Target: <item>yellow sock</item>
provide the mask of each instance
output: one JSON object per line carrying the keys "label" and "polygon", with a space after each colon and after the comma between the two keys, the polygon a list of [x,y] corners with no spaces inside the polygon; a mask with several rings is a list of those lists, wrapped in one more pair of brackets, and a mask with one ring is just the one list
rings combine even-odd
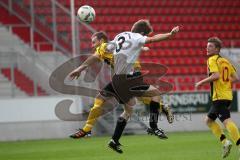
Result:
{"label": "yellow sock", "polygon": [[91,131],[91,130],[93,127],[98,117],[101,115],[102,107],[101,107],[104,102],[104,100],[96,98],[95,99],[94,104],[89,113],[88,118],[84,127],[83,128],[84,131],[87,132]]}
{"label": "yellow sock", "polygon": [[163,111],[164,104],[161,98],[159,102],[160,108],[160,112],[164,112]]}
{"label": "yellow sock", "polygon": [[209,122],[208,126],[212,131],[213,134],[224,144],[226,140],[226,136],[224,135],[223,131],[220,126],[217,122],[214,121],[210,123]]}
{"label": "yellow sock", "polygon": [[233,143],[237,143],[237,142],[239,139],[240,138],[239,131],[236,125],[233,121],[229,121],[228,123],[227,121],[226,128],[228,131],[232,140],[235,142]]}

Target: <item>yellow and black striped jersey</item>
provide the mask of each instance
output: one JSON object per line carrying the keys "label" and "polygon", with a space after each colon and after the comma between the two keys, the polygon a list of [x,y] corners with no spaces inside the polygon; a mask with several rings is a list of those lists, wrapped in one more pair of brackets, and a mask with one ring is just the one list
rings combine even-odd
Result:
{"label": "yellow and black striped jersey", "polygon": [[218,55],[214,55],[214,56],[209,57],[207,62],[209,75],[209,77],[212,73],[217,72],[221,75],[220,76],[218,80],[212,82],[211,85],[211,93],[212,99],[213,101],[218,100],[231,100],[233,99],[232,90],[232,85],[231,78],[230,78],[232,74],[236,74],[236,70],[235,69],[232,65],[227,59],[222,57]]}

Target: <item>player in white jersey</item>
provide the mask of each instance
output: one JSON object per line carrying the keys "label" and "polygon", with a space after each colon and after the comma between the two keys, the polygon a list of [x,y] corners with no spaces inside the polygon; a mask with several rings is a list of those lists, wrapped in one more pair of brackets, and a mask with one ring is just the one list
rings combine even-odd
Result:
{"label": "player in white jersey", "polygon": [[110,44],[108,48],[113,50],[114,56],[114,68],[115,74],[112,79],[112,85],[114,88],[114,93],[116,97],[120,103],[124,104],[124,111],[118,119],[116,127],[113,135],[108,145],[110,148],[119,153],[124,152],[121,150],[119,140],[126,125],[128,120],[132,113],[132,108],[135,104],[135,97],[139,97],[143,96],[156,98],[156,102],[159,102],[161,92],[158,89],[151,85],[143,83],[143,78],[131,72],[135,69],[133,69],[133,65],[138,58],[142,47],[145,44],[149,43],[162,41],[168,39],[174,35],[179,31],[179,27],[174,27],[169,33],[161,34],[157,34],[151,37],[147,37],[153,30],[151,25],[148,20],[138,20],[133,26],[130,32],[125,32],[118,34]]}
{"label": "player in white jersey", "polygon": [[140,52],[141,49],[145,42],[147,37],[142,35],[138,33],[126,32],[124,32],[117,35],[112,42],[115,44],[116,44],[115,49],[113,53],[114,55],[115,65],[117,65],[117,67],[115,67],[115,74],[130,74],[133,69],[133,67],[131,63],[134,63],[139,56]]}

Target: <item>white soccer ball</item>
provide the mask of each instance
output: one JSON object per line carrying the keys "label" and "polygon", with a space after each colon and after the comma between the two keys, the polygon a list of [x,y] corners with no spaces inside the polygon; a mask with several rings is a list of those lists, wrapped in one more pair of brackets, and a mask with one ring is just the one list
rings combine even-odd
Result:
{"label": "white soccer ball", "polygon": [[96,16],[95,11],[91,6],[85,5],[83,6],[82,6],[78,9],[77,14],[78,18],[79,16],[80,21],[87,23],[89,23],[93,21],[94,21],[95,17]]}

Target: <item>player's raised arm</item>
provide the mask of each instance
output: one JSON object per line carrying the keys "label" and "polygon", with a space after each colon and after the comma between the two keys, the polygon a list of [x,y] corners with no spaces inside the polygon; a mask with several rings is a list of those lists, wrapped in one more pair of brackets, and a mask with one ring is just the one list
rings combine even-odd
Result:
{"label": "player's raised arm", "polygon": [[69,77],[71,80],[76,79],[78,79],[82,71],[84,70],[91,65],[95,63],[100,61],[99,56],[97,54],[93,54],[95,55],[92,55],[85,60],[79,67],[75,69],[71,72],[70,71]]}
{"label": "player's raised arm", "polygon": [[[89,57],[77,68],[74,70],[69,74],[69,78],[72,80],[76,78],[76,79],[80,76],[81,72],[91,65],[97,62],[101,61],[102,58],[100,58],[104,55],[105,51],[106,48],[102,44],[106,43],[108,40],[108,38],[105,32],[101,31],[94,33],[91,38],[92,42],[92,48],[95,49],[95,53]],[[102,46],[104,47],[101,47]]]}
{"label": "player's raised arm", "polygon": [[173,36],[178,32],[179,32],[179,26],[174,27],[171,31],[171,32],[163,34],[157,34],[151,37],[148,37],[145,42],[145,43],[149,43],[162,41],[168,39]]}

